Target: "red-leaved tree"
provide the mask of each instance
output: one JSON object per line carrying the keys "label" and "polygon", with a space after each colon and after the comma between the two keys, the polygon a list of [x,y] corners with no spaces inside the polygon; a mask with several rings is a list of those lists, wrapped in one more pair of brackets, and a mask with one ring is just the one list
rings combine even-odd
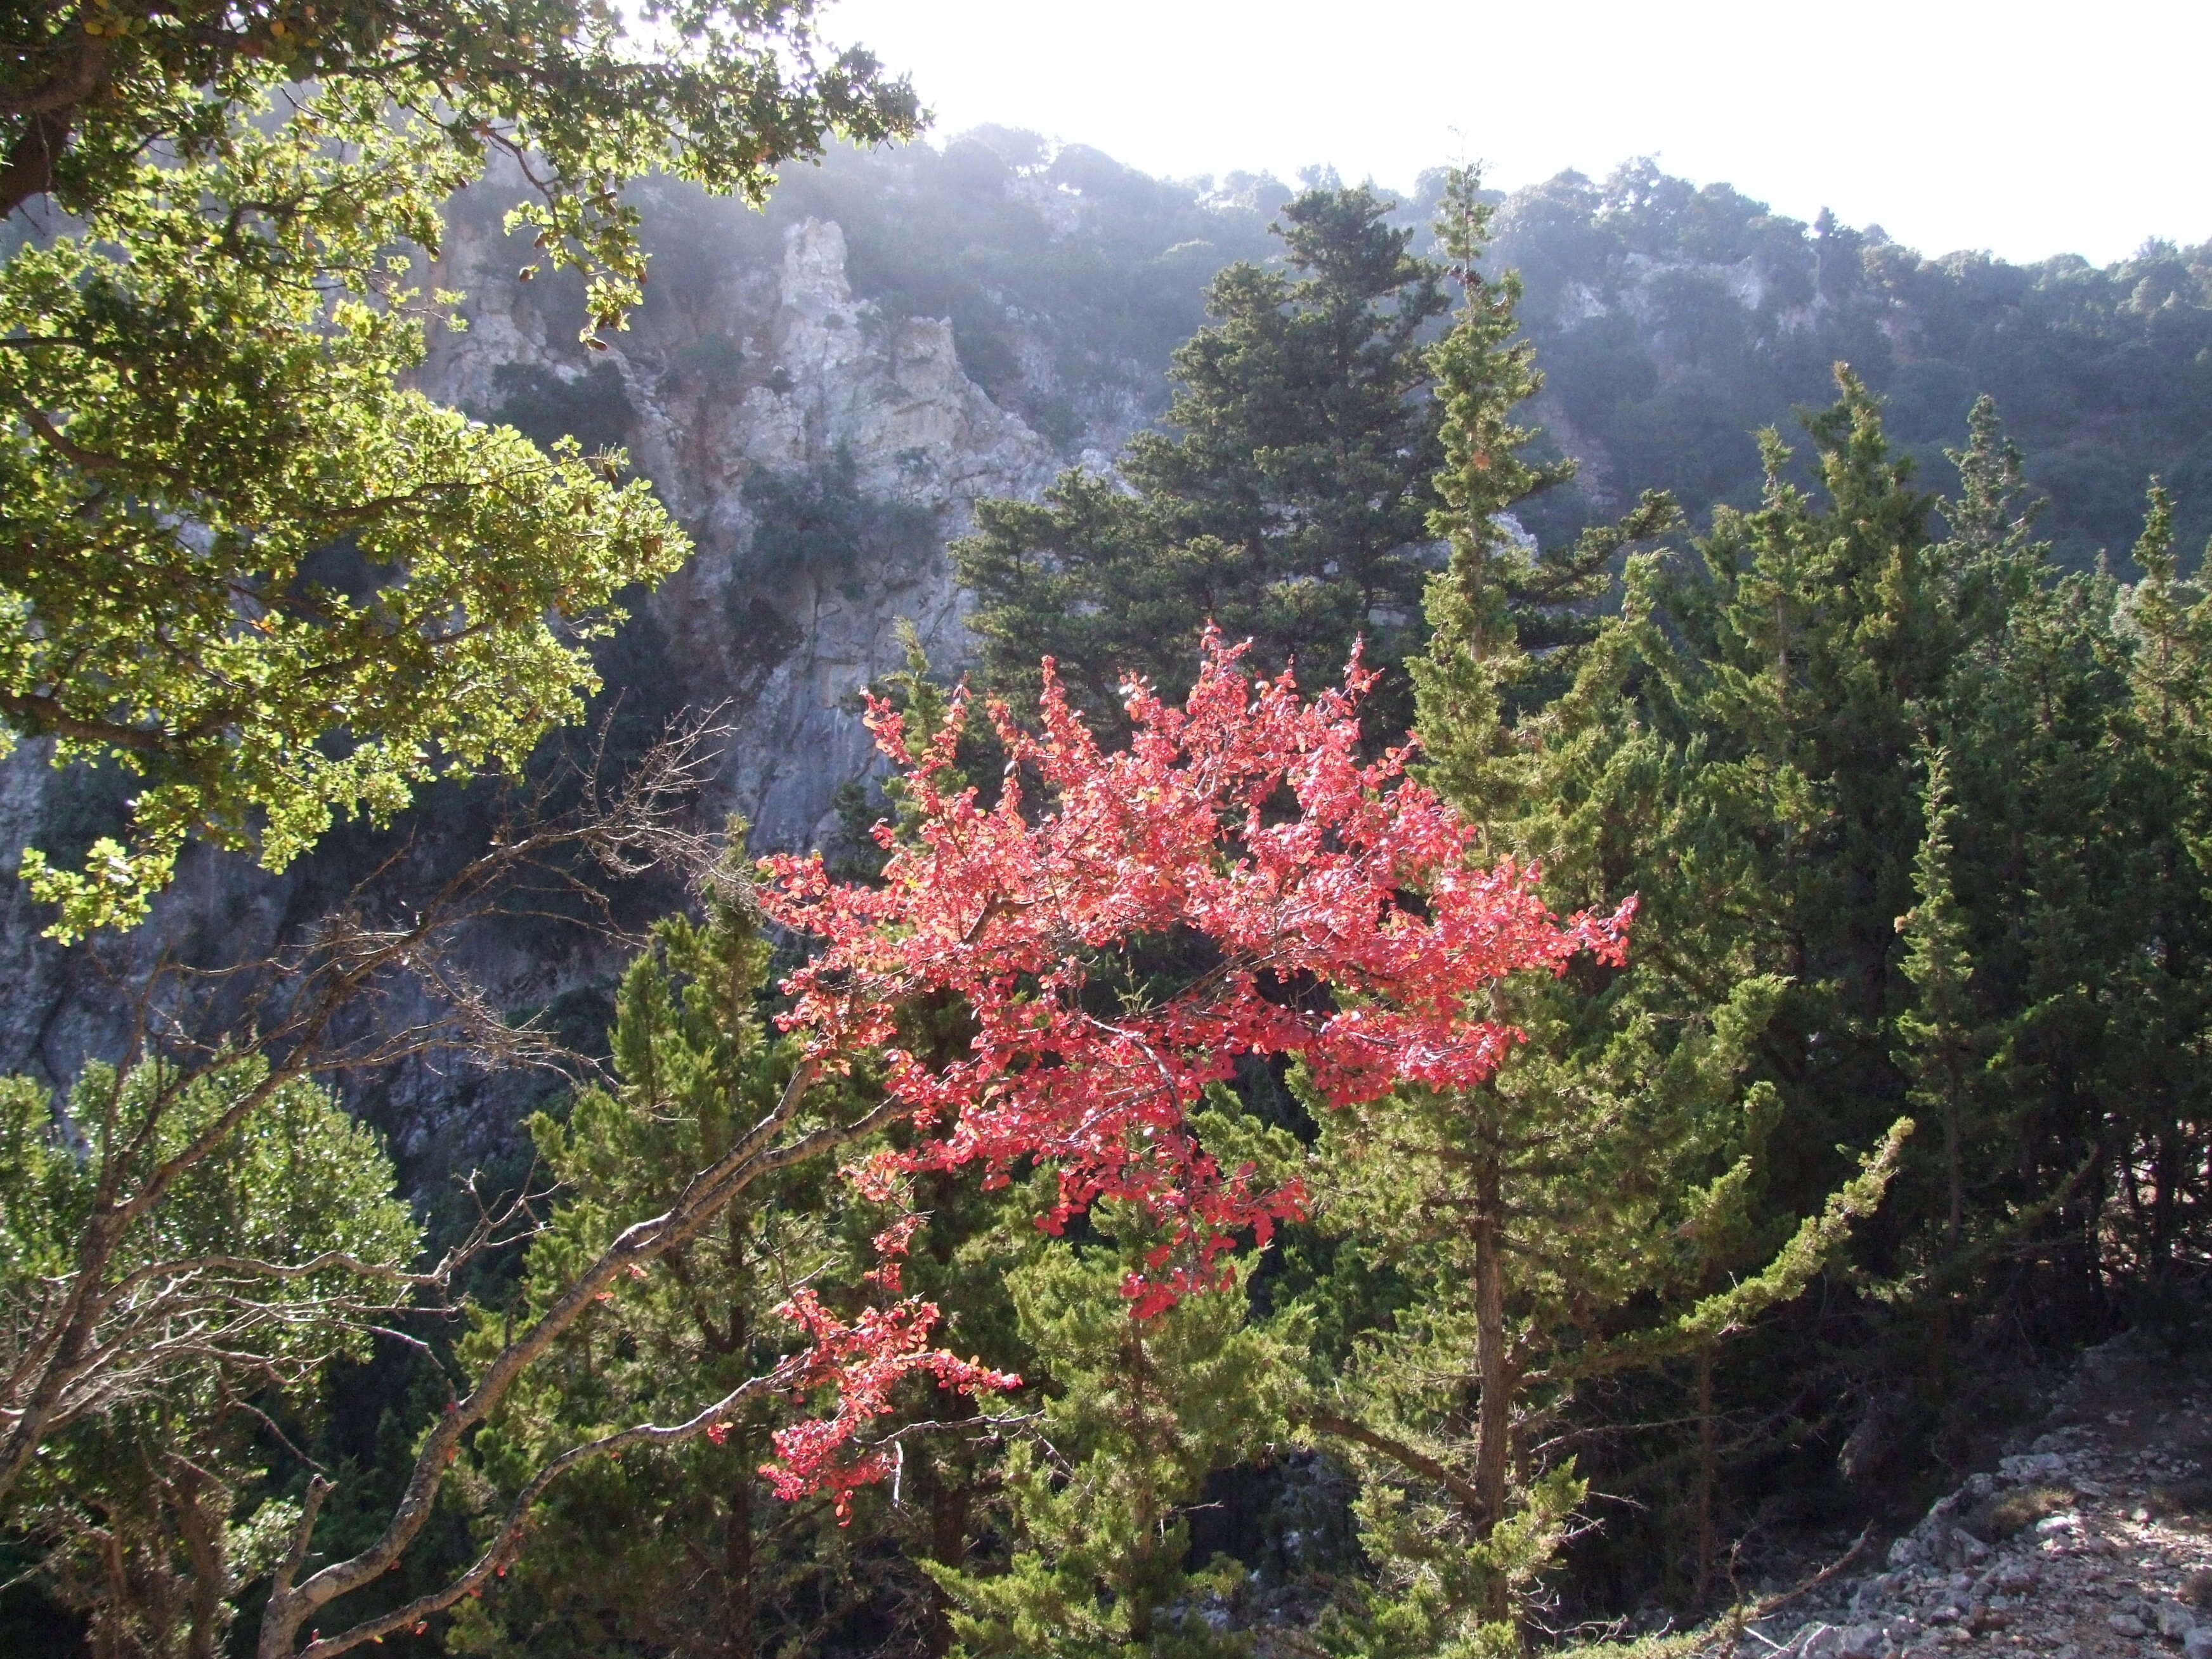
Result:
{"label": "red-leaved tree", "polygon": [[[1164,1241],[1123,1291],[1140,1318],[1218,1280],[1220,1254],[1301,1212],[1296,1187],[1256,1189],[1249,1168],[1223,1169],[1193,1127],[1203,1091],[1249,1056],[1297,1060],[1330,1104],[1368,1101],[1400,1085],[1462,1089],[1486,1078],[1518,1033],[1485,1017],[1484,988],[1516,971],[1561,969],[1580,951],[1620,963],[1634,901],[1609,915],[1554,916],[1535,895],[1534,870],[1480,864],[1474,831],[1405,769],[1406,750],[1362,761],[1356,706],[1374,677],[1353,660],[1343,687],[1304,701],[1290,677],[1252,681],[1212,631],[1199,681],[1180,709],[1139,686],[1127,705],[1135,735],[1127,750],[1105,755],[1067,706],[1048,660],[1038,733],[1022,732],[996,703],[988,711],[1009,758],[996,804],[950,781],[967,696],[915,761],[898,713],[876,702],[867,715],[880,747],[901,769],[915,833],[877,832],[891,855],[879,887],[836,883],[815,855],[765,860],[763,899],[770,917],[824,944],[786,984],[811,1065],[834,1070],[863,1052],[883,1055],[889,1095],[916,1128],[905,1151],[880,1153],[852,1173],[866,1191],[889,1196],[906,1174],[980,1164],[992,1185],[1032,1164],[1057,1173],[1058,1201],[1039,1221],[1052,1232],[1103,1198],[1129,1201],[1161,1224]],[[814,1345],[799,1364],[804,1385],[835,1387],[835,1413],[781,1432],[770,1476],[781,1492],[849,1491],[884,1470],[858,1438],[900,1376],[919,1369],[973,1395],[1017,1381],[925,1346],[936,1310],[913,1299],[844,1323],[809,1297],[787,1308]],[[966,1058],[936,1063],[899,1045],[901,1009],[963,1006],[975,1031]],[[1131,1005],[1128,975],[1112,971],[1134,949],[1148,953],[1145,983],[1158,988],[1160,958],[1191,964],[1181,979]],[[894,1295],[910,1224],[886,1233],[876,1284]]]}
{"label": "red-leaved tree", "polygon": [[[910,1175],[979,1164],[994,1185],[1031,1165],[1057,1172],[1058,1197],[1040,1223],[1054,1231],[1103,1198],[1138,1205],[1160,1226],[1161,1246],[1123,1288],[1139,1319],[1222,1279],[1221,1254],[1301,1211],[1296,1188],[1259,1190],[1249,1168],[1222,1169],[1194,1127],[1202,1093],[1250,1057],[1300,1061],[1327,1102],[1349,1105],[1403,1085],[1461,1089],[1487,1077],[1517,1033],[1486,1018],[1486,988],[1524,969],[1559,970],[1579,951],[1619,963],[1632,910],[1559,920],[1534,896],[1533,870],[1481,866],[1470,826],[1404,771],[1405,751],[1361,760],[1356,706],[1373,678],[1353,661],[1343,687],[1305,702],[1290,679],[1252,681],[1211,631],[1198,684],[1179,710],[1139,688],[1127,706],[1135,737],[1127,750],[1105,756],[1068,709],[1047,664],[1040,732],[1032,737],[990,710],[1010,759],[1000,798],[988,808],[951,773],[966,697],[912,762],[901,717],[879,702],[869,713],[879,744],[900,770],[911,836],[879,832],[890,855],[880,888],[832,883],[817,857],[768,860],[761,898],[771,918],[823,941],[817,955],[787,981],[804,1053],[775,1107],[690,1178],[663,1212],[630,1223],[477,1368],[471,1387],[427,1427],[389,1520],[371,1540],[335,1559],[315,1549],[319,1511],[334,1485],[315,1476],[260,1619],[258,1659],[338,1659],[484,1592],[520,1551],[533,1507],[555,1481],[590,1460],[720,1434],[749,1402],[777,1393],[828,1407],[779,1432],[769,1477],[785,1495],[826,1492],[847,1514],[854,1489],[886,1474],[889,1459],[866,1437],[909,1376],[978,1396],[1019,1381],[929,1346],[937,1310],[902,1292],[900,1260],[923,1219],[909,1211],[882,1232],[866,1305],[840,1311],[804,1289],[783,1308],[805,1340],[799,1351],[676,1424],[631,1423],[565,1449],[529,1476],[473,1562],[437,1588],[325,1633],[318,1619],[397,1566],[430,1519],[462,1443],[589,1310],[690,1245],[753,1183],[908,1123],[897,1151],[876,1154],[851,1172],[872,1197],[895,1198]],[[883,1060],[887,1093],[807,1123],[801,1111],[814,1079],[866,1056]],[[942,1032],[950,1011],[973,1036],[958,1059],[902,1048],[905,1017]]]}

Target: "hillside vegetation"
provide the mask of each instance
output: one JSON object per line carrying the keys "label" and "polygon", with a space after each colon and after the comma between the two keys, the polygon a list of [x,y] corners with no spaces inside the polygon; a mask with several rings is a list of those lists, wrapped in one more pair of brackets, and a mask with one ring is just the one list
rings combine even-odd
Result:
{"label": "hillside vegetation", "polygon": [[[2101,269],[2072,255],[2018,266],[1973,252],[1912,251],[1874,228],[1790,220],[1723,184],[1696,185],[1638,161],[1597,181],[1571,173],[1503,196],[1486,269],[1517,270],[1526,289],[1519,315],[1546,370],[1545,441],[1583,461],[1578,485],[1534,510],[1551,529],[1571,532],[1663,487],[1698,524],[1711,504],[1751,505],[1761,476],[1750,434],[1827,398],[1832,364],[1844,361],[1884,400],[1888,430],[1936,489],[1951,485],[1942,450],[1957,443],[1976,396],[1993,396],[2048,511],[2043,526],[2063,563],[2085,568],[2100,550],[2122,560],[2139,528],[2141,490],[2154,473],[2172,491],[2183,544],[2212,536],[2212,251],[2149,242],[2132,258]],[[951,317],[966,368],[988,390],[1067,447],[1103,397],[1121,397],[1149,418],[1165,406],[1167,354],[1202,322],[1204,287],[1224,264],[1275,254],[1264,228],[1298,186],[1251,174],[1182,183],[1152,179],[1082,146],[1052,147],[1027,133],[984,128],[933,147],[870,153],[841,149],[786,173],[765,216],[650,191],[646,229],[659,283],[707,280],[728,260],[770,260],[785,226],[812,215],[845,228],[856,290],[894,313]],[[1395,210],[1425,252],[1440,173]]]}
{"label": "hillside vegetation", "polygon": [[[29,18],[0,76],[5,204],[42,215],[1,265],[0,813],[44,943],[10,934],[11,995],[63,960],[75,1000],[40,1005],[39,1073],[0,1079],[0,1646],[104,1659],[479,1656],[1454,1659],[1723,1651],[1791,1580],[1989,1462],[2067,1358],[2118,1330],[2201,1367],[2212,1299],[2212,247],[2028,268],[1911,251],[1633,165],[1501,195],[1450,169],[1406,201],[1328,176],[1171,183],[1003,130],[922,149],[912,89],[812,38],[810,9],[678,0],[638,36],[611,8],[246,4],[222,27],[107,1]],[[830,846],[749,845],[716,767],[773,677],[816,694],[811,741],[873,738]],[[369,1127],[398,1088],[495,1121],[484,1169],[454,1170]],[[841,708],[896,595],[933,592],[971,656],[932,662],[921,638]],[[425,391],[482,339],[490,406],[447,409]],[[2002,1543],[1972,1517],[1905,1540],[1900,1564]],[[431,287],[433,250],[500,273],[469,300]],[[1919,1572],[1855,1595],[1949,1607]],[[1924,1631],[1855,1625],[1852,1659]]]}

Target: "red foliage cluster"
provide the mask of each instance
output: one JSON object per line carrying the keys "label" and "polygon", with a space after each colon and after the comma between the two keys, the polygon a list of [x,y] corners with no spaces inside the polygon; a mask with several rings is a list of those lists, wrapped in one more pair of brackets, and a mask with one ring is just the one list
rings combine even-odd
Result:
{"label": "red foliage cluster", "polygon": [[780,1310],[801,1327],[811,1345],[793,1386],[800,1398],[823,1384],[835,1384],[837,1407],[830,1417],[808,1419],[778,1431],[773,1438],[783,1464],[763,1466],[763,1472],[780,1496],[788,1499],[827,1492],[842,1522],[849,1518],[852,1493],[888,1474],[889,1460],[879,1448],[853,1454],[848,1449],[865,1425],[892,1410],[891,1390],[907,1376],[920,1370],[933,1375],[941,1386],[973,1395],[1018,1387],[1021,1379],[923,1346],[939,1312],[933,1304],[913,1299],[888,1308],[866,1307],[849,1325],[830,1312],[810,1289],[801,1291]]}
{"label": "red foliage cluster", "polygon": [[[1209,633],[1199,680],[1181,709],[1138,687],[1127,705],[1135,733],[1127,750],[1105,755],[1067,705],[1047,661],[1039,733],[1023,732],[995,703],[989,711],[1010,758],[1000,800],[986,809],[974,789],[946,787],[967,699],[918,763],[909,763],[901,715],[877,702],[867,716],[881,748],[902,771],[919,836],[892,850],[880,888],[832,882],[816,856],[766,860],[763,902],[775,921],[823,938],[825,948],[786,983],[796,1003],[786,1021],[824,1065],[879,1051],[893,1097],[911,1108],[918,1133],[910,1151],[880,1156],[873,1178],[980,1164],[991,1184],[1030,1163],[1057,1171],[1058,1202],[1040,1221],[1053,1232],[1102,1198],[1135,1204],[1164,1228],[1149,1275],[1124,1287],[1140,1317],[1214,1281],[1216,1259],[1249,1229],[1264,1243],[1274,1222],[1299,1213],[1297,1189],[1255,1190],[1249,1169],[1222,1170],[1190,1121],[1206,1085],[1229,1079],[1243,1056],[1296,1058],[1331,1103],[1364,1102],[1402,1084],[1461,1089],[1487,1077],[1517,1033],[1484,1018],[1479,993],[1502,976],[1534,968],[1558,971],[1580,951],[1620,962],[1633,902],[1612,915],[1556,918],[1534,892],[1534,872],[1506,862],[1480,869],[1474,828],[1405,771],[1406,750],[1362,761],[1356,704],[1373,678],[1353,661],[1344,686],[1305,702],[1289,676],[1255,682],[1238,672],[1240,653]],[[937,1063],[899,1046],[899,1012],[922,1000],[964,1006],[976,1030],[968,1057]],[[1115,966],[1142,941],[1197,964],[1188,979],[1133,1006],[1108,991]],[[831,1482],[839,1445],[826,1423],[779,1435],[786,1490]],[[881,1325],[865,1363],[939,1369],[912,1317]],[[857,1361],[860,1339],[811,1304],[794,1310],[811,1334]],[[1031,805],[1024,779],[1039,780],[1045,798]]]}

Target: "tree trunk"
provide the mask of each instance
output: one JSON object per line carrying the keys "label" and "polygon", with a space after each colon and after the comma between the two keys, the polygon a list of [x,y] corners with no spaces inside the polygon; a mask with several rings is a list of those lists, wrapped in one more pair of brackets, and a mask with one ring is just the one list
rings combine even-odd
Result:
{"label": "tree trunk", "polygon": [[230,1493],[184,1458],[171,1458],[169,1480],[179,1536],[185,1547],[190,1577],[185,1651],[189,1659],[216,1659],[225,1593],[228,1587],[224,1551],[224,1525],[231,1509]]}
{"label": "tree trunk", "polygon": [[729,1659],[754,1659],[756,1613],[754,1588],[755,1550],[753,1505],[754,1462],[750,1434],[740,1428],[732,1436],[738,1455],[738,1475],[731,1490],[726,1529],[726,1599],[728,1631],[724,1650]]}
{"label": "tree trunk", "polygon": [[[931,1559],[941,1566],[957,1568],[965,1562],[972,1489],[967,1481],[946,1478],[942,1472],[933,1484],[931,1497]],[[932,1579],[927,1652],[931,1659],[942,1659],[953,1646],[952,1601],[944,1586]]]}
{"label": "tree trunk", "polygon": [[1714,1414],[1713,1353],[1709,1346],[1699,1352],[1697,1363],[1698,1434],[1698,1468],[1696,1517],[1698,1563],[1695,1595],[1701,1605],[1710,1589],[1717,1553],[1713,1509],[1717,1455]]}
{"label": "tree trunk", "polygon": [[[1510,1464],[1510,1394],[1504,1304],[1502,1174],[1496,1153],[1486,1154],[1479,1167],[1474,1228],[1477,1306],[1477,1366],[1480,1381],[1476,1485],[1485,1510],[1478,1521],[1479,1534],[1486,1539],[1505,1511]],[[1512,1616],[1510,1587],[1502,1574],[1493,1574],[1486,1594],[1488,1618],[1503,1621]]]}
{"label": "tree trunk", "polygon": [[2179,1191],[2184,1176],[2184,1156],[2172,1127],[2173,1118],[2169,1115],[2167,1123],[2158,1133],[2153,1165],[2154,1182],[2150,1234],[2146,1251],[2150,1279],[2154,1285],[2164,1286],[2172,1265],[2174,1236],[2178,1230]]}
{"label": "tree trunk", "polygon": [[1945,1146],[1948,1182],[1947,1253],[1955,1257],[1962,1243],[1964,1205],[1960,1090],[1958,1079],[1954,1076],[1949,1091],[1945,1117]]}

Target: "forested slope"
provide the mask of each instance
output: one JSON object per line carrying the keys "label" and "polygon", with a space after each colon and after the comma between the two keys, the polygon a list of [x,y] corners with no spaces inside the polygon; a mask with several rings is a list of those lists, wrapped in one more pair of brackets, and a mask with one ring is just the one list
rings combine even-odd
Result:
{"label": "forested slope", "polygon": [[[1832,365],[1844,360],[1884,399],[1893,436],[1944,484],[1943,447],[1956,444],[1974,397],[1990,394],[2026,456],[2027,478],[2051,501],[2045,526],[2063,562],[2083,566],[2101,550],[2121,558],[2138,528],[2140,490],[2154,472],[2175,493],[2179,536],[2193,547],[2212,531],[2212,252],[2154,243],[2106,268],[2062,252],[2036,265],[2013,264],[1973,251],[1910,250],[1875,228],[1789,220],[1724,184],[1696,185],[1639,161],[1598,181],[1571,173],[1503,196],[1489,268],[1518,270],[1527,288],[1521,315],[1549,381],[1541,409],[1549,441],[1584,461],[1579,489],[1544,508],[1563,526],[1607,514],[1647,487],[1672,489],[1697,522],[1711,502],[1748,503],[1759,474],[1749,434],[1826,399]],[[714,204],[672,202],[647,215],[660,282],[682,283],[702,264],[769,257],[782,227],[809,215],[836,220],[851,244],[854,290],[894,313],[950,317],[967,372],[1073,455],[1085,415],[1110,398],[1149,417],[1164,405],[1166,353],[1200,324],[1204,283],[1227,262],[1269,256],[1264,226],[1297,186],[1249,174],[1182,184],[1151,179],[1083,147],[1050,148],[1030,135],[988,128],[933,149],[830,154],[820,166],[789,169],[764,218]],[[1404,204],[1400,222],[1425,230],[1439,185],[1432,177]]]}
{"label": "forested slope", "polygon": [[1976,252],[1917,252],[1824,215],[1814,227],[1778,216],[1723,185],[1697,186],[1637,162],[1597,183],[1570,173],[1516,193],[1502,206],[1493,263],[1519,270],[1528,288],[1522,316],[1550,380],[1554,439],[1595,463],[1603,495],[1629,501],[1642,488],[1668,487],[1694,507],[1710,501],[1747,504],[1757,487],[1757,463],[1740,436],[1826,398],[1831,365],[1846,361],[1884,400],[1892,435],[1922,463],[1931,485],[1948,486],[1942,451],[1955,444],[1973,398],[1990,394],[2025,453],[2027,479],[2051,499],[2045,526],[2062,561],[2077,567],[2131,542],[2146,477],[2157,472],[2175,493],[2181,538],[2193,547],[2212,532],[2212,252],[2154,242],[2107,268],[2063,253],[2035,265],[2015,265]]}
{"label": "forested slope", "polygon": [[[2120,1327],[2201,1353],[2212,1256],[2212,608],[2197,551],[2212,508],[2212,255],[2155,248],[2111,269],[1937,259],[1637,167],[1502,195],[1439,174],[1410,203],[1325,177],[1173,184],[1005,131],[881,153],[820,140],[907,131],[913,110],[865,64],[767,90],[732,64],[670,93],[762,137],[648,179],[629,94],[589,144],[559,106],[538,116],[588,186],[511,234],[500,223],[516,174],[375,93],[254,120],[223,105],[208,153],[54,184],[125,246],[190,246],[198,266],[28,238],[6,267],[12,562],[5,819],[47,885],[8,896],[9,1079],[0,1085],[0,1540],[6,1640],[106,1655],[1065,1656],[1065,1659],[1483,1659],[1641,1633],[1652,1659],[1724,1648],[1741,1604],[1985,1461],[2063,1356]],[[467,330],[432,334],[363,264],[362,240],[430,242]],[[410,196],[331,158],[326,125],[437,161]],[[106,655],[57,648],[94,617]]]}

